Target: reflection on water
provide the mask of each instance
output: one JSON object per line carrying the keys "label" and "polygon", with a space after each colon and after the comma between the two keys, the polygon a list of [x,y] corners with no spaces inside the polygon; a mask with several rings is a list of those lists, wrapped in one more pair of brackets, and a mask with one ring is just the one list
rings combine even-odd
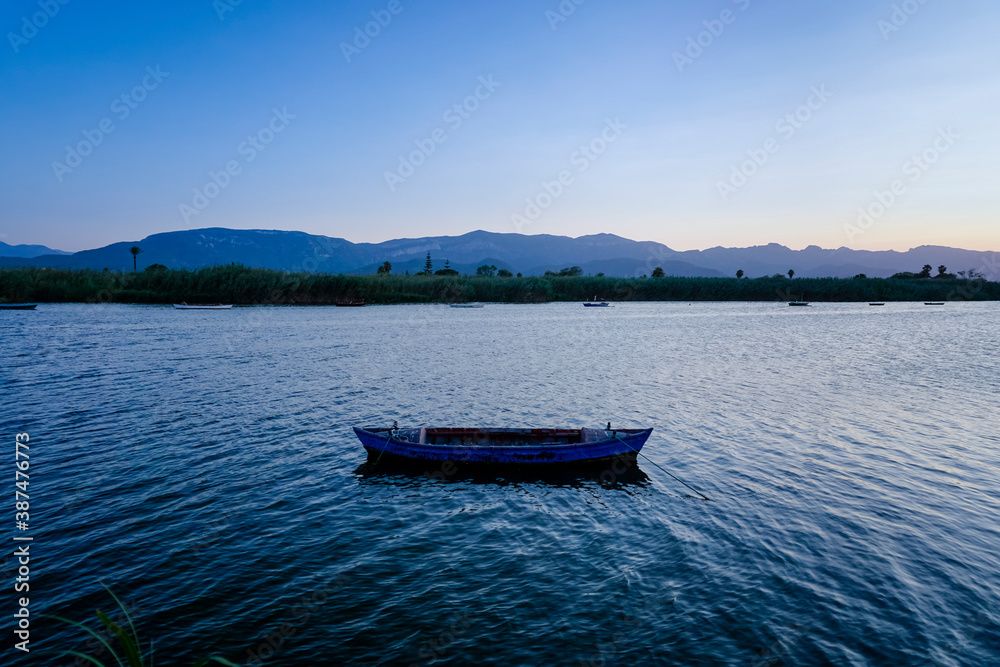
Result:
{"label": "reflection on water", "polygon": [[432,482],[486,484],[506,485],[511,484],[533,484],[560,487],[578,487],[595,484],[607,489],[647,484],[650,478],[638,465],[598,464],[569,466],[507,467],[470,466],[448,461],[442,463],[428,462],[409,462],[398,460],[378,460],[378,455],[369,455],[368,459],[354,471],[360,484],[394,484],[401,480],[425,480]]}

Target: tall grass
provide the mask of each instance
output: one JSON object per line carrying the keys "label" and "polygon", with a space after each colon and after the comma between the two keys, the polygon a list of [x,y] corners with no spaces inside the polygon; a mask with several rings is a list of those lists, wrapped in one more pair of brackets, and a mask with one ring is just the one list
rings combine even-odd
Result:
{"label": "tall grass", "polygon": [[107,271],[28,268],[0,269],[0,300],[8,302],[105,302],[154,304],[220,302],[243,305],[260,304],[326,305],[348,301],[363,301],[374,304],[467,302],[472,301],[528,303],[598,299],[617,301],[901,301],[1000,300],[1000,283],[949,279],[805,278],[764,277],[755,279],[715,278],[514,277],[508,278],[472,276],[338,275],[314,273],[297,273],[230,265],[193,270],[151,270],[129,273]]}
{"label": "tall grass", "polygon": [[[95,613],[104,631],[103,635],[81,623],[57,616],[47,617],[62,622],[77,628],[89,635],[103,648],[99,655],[107,651],[113,660],[111,664],[121,667],[154,667],[154,654],[152,640],[148,651],[144,652],[139,635],[131,616],[125,606],[110,588],[104,586],[118,607],[118,615],[125,619],[127,627],[114,620],[101,610],[96,610]],[[58,657],[74,657],[81,661],[100,667],[107,667],[98,657],[74,650],[46,651]],[[212,662],[231,667],[239,667],[237,664],[219,656],[197,659],[194,667],[204,667]]]}

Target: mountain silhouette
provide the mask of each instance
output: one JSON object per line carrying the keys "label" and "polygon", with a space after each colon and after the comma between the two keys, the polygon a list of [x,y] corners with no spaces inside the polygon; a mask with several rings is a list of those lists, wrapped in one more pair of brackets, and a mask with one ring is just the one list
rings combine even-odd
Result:
{"label": "mountain silhouette", "polygon": [[484,263],[528,276],[579,265],[585,274],[631,277],[651,274],[654,268],[661,267],[667,275],[691,277],[733,276],[741,268],[749,278],[794,270],[797,277],[851,277],[862,272],[870,277],[886,277],[901,271],[919,271],[924,264],[947,266],[950,271],[974,269],[990,276],[998,274],[997,253],[924,245],[904,252],[825,249],[813,245],[798,251],[778,244],[740,248],[715,247],[704,250],[676,251],[661,243],[629,240],[609,233],[574,237],[474,231],[463,235],[397,239],[375,244],[292,231],[210,228],[154,234],[138,241],[127,241],[65,255],[42,246],[11,246],[0,243],[0,266],[24,266],[132,270],[131,246],[139,245],[144,252],[138,256],[140,269],[153,263],[186,270],[233,263],[289,271],[368,274],[388,260],[395,274],[422,270],[429,251],[435,270],[444,267],[445,260],[460,273],[471,274]]}

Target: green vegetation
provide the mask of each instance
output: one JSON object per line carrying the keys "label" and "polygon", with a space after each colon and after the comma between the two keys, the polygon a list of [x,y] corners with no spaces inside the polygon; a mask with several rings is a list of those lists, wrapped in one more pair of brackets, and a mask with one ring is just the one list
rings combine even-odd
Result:
{"label": "green vegetation", "polygon": [[433,275],[433,266],[430,252],[427,252],[426,259],[424,269],[416,275],[422,275],[429,276]]}
{"label": "green vegetation", "polygon": [[655,279],[575,276],[575,266],[558,274],[539,277],[400,275],[340,275],[286,272],[229,265],[195,270],[162,269],[132,273],[107,271],[28,268],[0,269],[0,300],[11,302],[101,302],[163,304],[186,302],[201,303],[330,305],[338,302],[364,301],[370,304],[481,302],[539,303],[553,301],[585,301],[597,294],[610,301],[903,301],[1000,300],[1000,283],[976,279],[931,278],[927,279],[889,278],[799,278],[792,281],[782,274],[754,279],[665,277]]}
{"label": "green vegetation", "polygon": [[583,275],[582,267],[576,266],[565,268],[557,272],[549,270],[545,271],[544,276],[547,277],[578,277]]}
{"label": "green vegetation", "polygon": [[[73,657],[99,667],[105,667],[105,663],[98,659],[107,651],[113,659],[112,665],[135,667],[153,666],[153,648],[151,642],[149,651],[144,654],[140,639],[129,611],[111,589],[104,586],[118,606],[118,611],[114,614],[115,618],[110,617],[100,610],[96,610],[95,614],[103,627],[103,632],[94,631],[83,624],[57,616],[48,617],[75,627],[83,631],[96,641],[97,655],[90,655],[74,650],[48,651],[62,657]],[[203,667],[211,662],[232,667],[239,666],[224,658],[214,656],[209,658],[202,658],[196,661],[195,667]],[[127,628],[122,626],[121,619],[127,623]]]}
{"label": "green vegetation", "polygon": [[931,265],[924,265],[921,272],[917,273],[909,272],[901,272],[893,275],[892,279],[911,280],[920,280],[933,278],[935,280],[956,280],[956,279],[982,282],[985,278],[984,274],[974,269],[970,269],[966,271],[959,271],[957,275],[952,273],[948,273],[946,265],[939,265],[937,275],[931,276]]}
{"label": "green vegetation", "polygon": [[434,275],[439,276],[456,276],[460,275],[458,271],[451,268],[450,265],[450,261],[446,259],[444,268],[434,272]]}

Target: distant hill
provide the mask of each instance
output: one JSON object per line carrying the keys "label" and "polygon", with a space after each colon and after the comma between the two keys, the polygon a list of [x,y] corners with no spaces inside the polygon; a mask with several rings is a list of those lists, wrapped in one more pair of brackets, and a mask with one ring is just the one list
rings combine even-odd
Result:
{"label": "distant hill", "polygon": [[0,258],[6,257],[19,258],[32,258],[44,255],[67,255],[72,254],[67,252],[46,247],[42,245],[10,245],[0,241]]}
{"label": "distant hill", "polygon": [[930,264],[936,274],[938,266],[943,264],[951,271],[974,269],[986,273],[989,266],[997,271],[995,253],[965,250],[939,246],[921,246],[904,252],[854,250],[842,247],[834,250],[811,246],[797,251],[778,244],[745,248],[726,248],[718,247],[700,251],[689,251],[678,253],[679,258],[699,266],[721,270],[730,275],[736,267],[744,270],[749,277],[785,272],[792,268],[798,277],[851,277],[863,273],[871,277],[886,277],[902,271],[919,271],[923,265]]}
{"label": "distant hill", "polygon": [[0,266],[27,266],[132,270],[131,246],[138,245],[144,250],[137,258],[140,269],[155,263],[172,268],[197,268],[234,263],[277,270],[358,274],[372,273],[385,261],[392,263],[393,273],[422,271],[428,251],[435,270],[443,268],[445,260],[462,274],[475,273],[475,268],[486,263],[528,276],[579,265],[587,275],[632,276],[650,275],[655,267],[662,267],[667,275],[690,277],[733,276],[741,268],[749,278],[795,270],[796,277],[852,277],[862,272],[871,277],[886,277],[901,271],[919,271],[924,264],[947,266],[950,272],[973,269],[989,274],[998,272],[996,254],[936,246],[923,246],[903,252],[823,249],[813,245],[798,251],[776,244],[743,248],[717,248],[678,252],[660,243],[633,241],[609,233],[572,238],[563,236],[511,234],[476,231],[461,235],[392,240],[376,244],[351,242],[343,239],[290,231],[210,228],[155,234],[139,241],[127,241],[68,255],[39,246],[0,246],[0,254],[7,248],[44,248],[45,254],[0,255]]}

